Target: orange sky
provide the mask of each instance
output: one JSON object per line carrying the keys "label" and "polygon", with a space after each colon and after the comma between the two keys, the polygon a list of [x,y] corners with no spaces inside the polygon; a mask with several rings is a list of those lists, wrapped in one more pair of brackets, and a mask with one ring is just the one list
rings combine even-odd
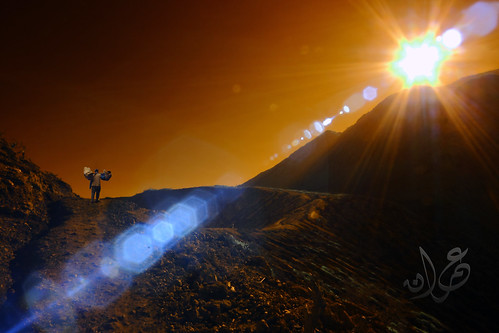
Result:
{"label": "orange sky", "polygon": [[[397,45],[392,35],[398,30],[407,36],[422,35],[430,25],[440,25],[441,32],[457,22],[463,10],[475,2],[469,1],[293,1],[289,0],[239,1],[66,1],[36,2],[4,1],[0,6],[0,39],[2,43],[0,81],[0,129],[6,137],[23,143],[30,158],[44,169],[55,173],[71,185],[76,194],[89,197],[88,182],[82,176],[83,166],[112,170],[113,180],[103,184],[102,196],[127,196],[151,188],[176,188],[209,185],[238,185],[290,155],[290,150],[282,150],[315,121],[321,121],[337,113],[349,97],[370,85],[378,88],[379,97],[355,112],[336,118],[328,129],[343,131],[387,95],[398,90],[401,84],[386,71]],[[447,83],[466,75],[499,68],[499,39],[497,30],[484,37],[467,40],[443,69],[440,81]],[[277,159],[269,160],[276,153]]]}

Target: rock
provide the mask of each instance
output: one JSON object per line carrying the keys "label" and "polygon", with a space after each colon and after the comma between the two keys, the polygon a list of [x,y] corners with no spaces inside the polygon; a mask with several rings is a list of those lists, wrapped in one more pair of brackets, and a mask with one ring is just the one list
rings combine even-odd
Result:
{"label": "rock", "polygon": [[204,285],[202,289],[200,291],[201,296],[205,298],[206,299],[218,299],[218,300],[226,298],[228,294],[228,290],[226,285],[223,282],[219,281],[215,281],[215,282]]}

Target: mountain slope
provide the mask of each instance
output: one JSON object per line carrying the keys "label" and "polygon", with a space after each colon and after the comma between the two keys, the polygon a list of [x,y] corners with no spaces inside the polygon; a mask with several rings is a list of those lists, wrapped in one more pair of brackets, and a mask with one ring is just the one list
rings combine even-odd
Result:
{"label": "mountain slope", "polygon": [[344,193],[357,194],[399,202],[420,215],[441,225],[443,231],[475,236],[475,241],[482,237],[490,244],[494,244],[494,235],[498,235],[499,203],[499,111],[499,76],[497,71],[463,79],[450,86],[435,89],[424,87],[417,87],[389,97],[364,116],[354,125],[341,134],[336,143],[315,164],[302,168],[303,176],[293,174],[293,168],[279,168],[279,173],[287,177],[273,178],[274,171],[270,170],[248,181],[245,185],[275,187],[333,193]]}
{"label": "mountain slope", "polygon": [[272,168],[263,172],[244,184],[246,186],[258,185],[267,187],[276,188],[320,188],[325,184],[321,184],[327,175],[310,174],[309,170],[316,165],[324,164],[323,160],[327,153],[334,145],[338,140],[340,133],[330,131],[326,131],[318,137],[293,153],[287,158]]}
{"label": "mountain slope", "polygon": [[7,290],[11,287],[12,279],[9,264],[15,257],[16,252],[31,241],[35,236],[45,231],[51,226],[51,215],[63,213],[58,205],[59,200],[66,197],[74,197],[71,187],[53,174],[43,171],[36,165],[24,158],[24,153],[13,144],[0,137],[0,243],[3,247],[0,251],[0,301],[5,295]]}
{"label": "mountain slope", "polygon": [[[293,167],[283,167],[292,161],[286,161],[248,181],[243,185],[273,187],[334,193],[354,193],[396,200],[410,205],[416,209],[433,215],[442,213],[441,208],[455,212],[454,216],[486,216],[494,211],[499,200],[497,196],[499,151],[498,147],[499,131],[499,76],[497,71],[463,79],[450,86],[437,89],[418,87],[389,97],[364,116],[354,125],[341,134],[336,143],[325,152],[311,153],[320,156],[317,163],[300,162],[293,158]],[[468,202],[479,205],[480,209],[462,209]],[[274,177],[279,173],[287,176]],[[300,174],[294,171],[300,167]]]}
{"label": "mountain slope", "polygon": [[[25,318],[24,302],[32,303],[32,311],[38,309],[42,314],[32,327],[54,332],[76,326],[80,331],[239,332],[312,331],[337,332],[359,331],[442,332],[448,329],[444,323],[408,300],[407,292],[401,288],[401,282],[412,275],[418,260],[415,244],[426,245],[427,233],[411,233],[420,222],[416,217],[397,205],[380,206],[378,201],[348,196],[253,188],[242,189],[220,188],[151,191],[133,198],[105,199],[98,205],[91,205],[87,199],[63,199],[63,204],[70,213],[60,224],[33,242],[20,254],[13,266],[18,290],[0,312],[9,315],[0,323],[2,328],[9,328]],[[215,195],[218,209],[205,224],[168,248],[156,264],[128,281],[123,272],[111,283],[92,289],[69,289],[80,298],[72,298],[60,292],[73,276],[89,279],[102,262],[102,249],[114,245],[122,233],[143,223],[152,223],[154,216],[199,191]],[[29,286],[35,287],[44,296],[32,298]],[[45,299],[53,300],[57,304],[43,310]],[[471,313],[467,319],[472,321],[476,314]]]}

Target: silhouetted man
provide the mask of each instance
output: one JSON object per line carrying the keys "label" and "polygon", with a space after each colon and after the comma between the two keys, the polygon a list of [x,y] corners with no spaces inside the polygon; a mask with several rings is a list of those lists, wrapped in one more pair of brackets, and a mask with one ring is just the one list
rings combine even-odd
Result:
{"label": "silhouetted man", "polygon": [[[101,175],[98,169],[95,169],[94,174],[90,183],[91,193],[91,201],[92,203],[97,202],[99,202],[99,198],[101,189],[101,183],[100,185]],[[94,195],[95,197],[95,201],[94,200]]]}
{"label": "silhouetted man", "polygon": [[[110,179],[111,177],[111,172],[109,171],[104,170],[103,173],[99,173],[99,169],[95,169],[94,173],[89,172],[89,173],[84,175],[90,180],[91,197],[91,201],[92,203],[97,202],[99,202],[99,198],[101,189],[101,180],[105,180],[106,181]],[[95,196],[95,201],[94,199]]]}

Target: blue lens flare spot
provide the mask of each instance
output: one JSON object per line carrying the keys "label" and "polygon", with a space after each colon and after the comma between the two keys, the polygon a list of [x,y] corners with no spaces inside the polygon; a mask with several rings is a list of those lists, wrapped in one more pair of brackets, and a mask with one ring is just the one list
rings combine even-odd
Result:
{"label": "blue lens flare spot", "polygon": [[208,207],[207,203],[202,199],[196,196],[191,196],[185,200],[184,204],[190,207],[195,211],[196,215],[197,222],[198,224],[203,222],[207,219],[208,219],[209,214]]}
{"label": "blue lens flare spot", "polygon": [[172,240],[174,236],[174,232],[172,224],[168,222],[160,220],[151,227],[151,229],[153,240],[161,246],[163,246],[170,242]]}
{"label": "blue lens flare spot", "polygon": [[312,137],[312,135],[310,131],[309,130],[305,130],[304,133],[304,134],[307,139],[311,139]]}
{"label": "blue lens flare spot", "polygon": [[123,258],[127,261],[134,264],[138,264],[142,263],[147,260],[148,257],[150,257],[153,251],[152,247],[152,243],[151,239],[147,235],[137,234],[133,234],[128,237],[124,240],[122,249],[123,253]]}
{"label": "blue lens flare spot", "polygon": [[464,16],[464,25],[462,29],[469,35],[484,36],[490,33],[497,27],[498,19],[498,10],[496,4],[488,2],[479,1],[474,4],[464,11],[463,10]]}
{"label": "blue lens flare spot", "polygon": [[377,98],[377,88],[371,86],[367,86],[363,91],[363,98],[368,101],[372,101]]}
{"label": "blue lens flare spot", "polygon": [[175,236],[182,237],[191,231],[196,227],[198,223],[196,211],[188,205],[182,204],[178,204],[169,209],[169,219],[173,225],[174,231]]}
{"label": "blue lens flare spot", "polygon": [[135,273],[140,273],[150,267],[153,263],[157,261],[162,254],[153,243],[153,239],[150,235],[150,229],[143,225],[138,225],[133,227],[119,237],[115,243],[114,254],[115,259],[120,267],[125,270]]}
{"label": "blue lens flare spot", "polygon": [[118,276],[119,272],[119,264],[113,259],[109,257],[104,257],[106,258],[103,258],[100,264],[100,270],[103,275],[108,277],[110,278],[114,278]]}
{"label": "blue lens flare spot", "polygon": [[313,129],[319,134],[323,132],[324,131],[324,127],[322,123],[317,121],[313,123]]}

